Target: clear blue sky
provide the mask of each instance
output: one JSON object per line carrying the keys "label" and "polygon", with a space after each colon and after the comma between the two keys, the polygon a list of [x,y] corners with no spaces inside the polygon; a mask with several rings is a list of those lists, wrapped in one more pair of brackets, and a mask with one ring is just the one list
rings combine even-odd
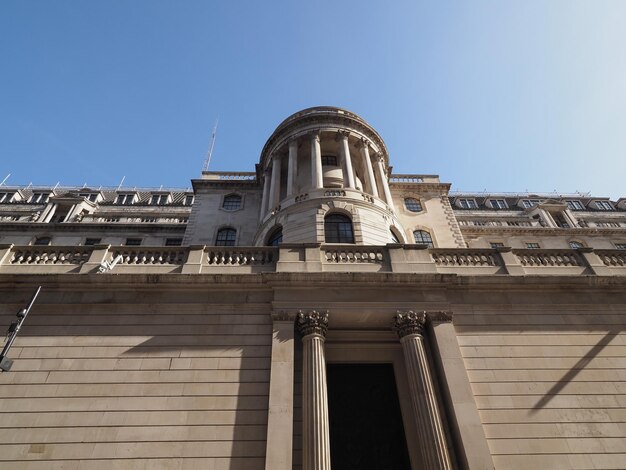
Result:
{"label": "clear blue sky", "polygon": [[211,169],[252,171],[264,143],[280,120],[302,108],[318,105],[346,107],[368,120],[386,140],[395,173],[436,173],[462,191],[586,191],[615,198],[626,195],[626,1],[523,0],[421,1],[165,1],[3,0],[0,4],[0,180],[11,173],[8,183],[117,185],[124,175],[128,186],[189,186],[189,180],[199,176],[215,118],[220,122]]}

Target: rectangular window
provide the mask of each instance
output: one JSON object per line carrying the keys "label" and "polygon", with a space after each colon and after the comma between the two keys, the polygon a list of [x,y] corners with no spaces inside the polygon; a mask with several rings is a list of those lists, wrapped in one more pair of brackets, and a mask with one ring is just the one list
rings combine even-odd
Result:
{"label": "rectangular window", "polygon": [[500,242],[490,242],[491,248],[495,248],[504,247],[504,243]]}
{"label": "rectangular window", "polygon": [[101,240],[101,238],[86,238],[85,243],[84,241],[84,246],[91,246],[95,245],[100,244]]}
{"label": "rectangular window", "polygon": [[584,210],[584,206],[583,205],[580,201],[576,200],[567,200],[566,202],[569,209],[572,210]]}
{"label": "rectangular window", "polygon": [[189,206],[193,204],[194,198],[194,196],[192,195],[186,195],[184,201],[184,205],[185,205]]}
{"label": "rectangular window", "polygon": [[458,202],[459,207],[466,209],[475,209],[478,207],[476,201],[473,199],[459,199]]}
{"label": "rectangular window", "polygon": [[123,205],[129,205],[133,204],[135,196],[135,194],[130,193],[128,194],[118,194],[116,202],[116,204]]}
{"label": "rectangular window", "polygon": [[490,203],[493,209],[507,209],[508,207],[505,200],[503,199],[492,199],[491,198]]}
{"label": "rectangular window", "polygon": [[540,247],[539,243],[526,243],[526,248],[529,249],[539,249]]}
{"label": "rectangular window", "polygon": [[91,202],[96,202],[98,195],[97,193],[82,193],[78,195],[81,197],[82,197]]}
{"label": "rectangular window", "polygon": [[154,205],[163,205],[167,204],[169,195],[167,194],[153,194],[151,200],[151,204]]}
{"label": "rectangular window", "polygon": [[165,242],[165,246],[181,246],[182,244],[182,238],[167,238]]}
{"label": "rectangular window", "polygon": [[140,238],[127,238],[125,244],[127,246],[140,246],[142,242],[142,239]]}
{"label": "rectangular window", "polygon": [[613,208],[610,202],[606,201],[596,201],[595,203],[596,207],[600,210],[609,211],[613,210]]}
{"label": "rectangular window", "polygon": [[49,194],[47,193],[33,193],[33,194],[30,200],[31,203],[39,204],[43,204],[48,202]]}
{"label": "rectangular window", "polygon": [[539,204],[541,202],[538,200],[533,199],[531,200],[522,200],[522,206],[527,209],[535,206]]}

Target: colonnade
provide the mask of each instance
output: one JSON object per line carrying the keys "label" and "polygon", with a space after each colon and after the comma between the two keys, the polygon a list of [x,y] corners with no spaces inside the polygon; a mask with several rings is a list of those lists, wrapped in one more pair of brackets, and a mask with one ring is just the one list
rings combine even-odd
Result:
{"label": "colonnade", "polygon": [[[399,337],[405,361],[413,414],[425,467],[429,470],[447,470],[453,468],[450,453],[444,431],[443,421],[437,401],[433,379],[429,364],[427,349],[424,340],[424,332],[426,321],[426,313],[398,312],[394,319],[393,327]],[[302,409],[303,427],[302,432],[303,470],[331,470],[326,368],[324,349],[324,345],[328,324],[328,312],[311,311],[298,313],[295,326],[302,336],[303,359],[302,368]]]}
{"label": "colonnade", "polygon": [[[375,155],[373,165],[368,142],[362,138],[357,145],[364,170],[364,192],[380,198],[378,180],[382,187],[382,197],[389,207],[393,207],[392,199],[387,176],[385,170],[384,160],[382,156]],[[279,205],[281,196],[281,172],[284,156],[276,151],[271,157],[271,164],[265,169],[264,174],[263,194],[260,218],[264,218],[268,211],[272,211]],[[349,142],[349,133],[345,131],[337,131],[334,138],[339,142],[339,157],[345,188],[356,189],[356,179]],[[320,131],[308,134],[311,158],[310,165],[311,182],[310,189],[323,189],[323,173]],[[301,137],[294,137],[288,143],[287,166],[287,177],[286,198],[294,196],[296,188],[296,178],[298,174],[298,151]]]}

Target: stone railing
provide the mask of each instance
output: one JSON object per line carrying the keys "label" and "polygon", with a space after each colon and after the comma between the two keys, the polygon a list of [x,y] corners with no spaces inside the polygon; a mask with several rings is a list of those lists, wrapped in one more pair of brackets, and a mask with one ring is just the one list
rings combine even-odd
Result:
{"label": "stone railing", "polygon": [[424,182],[424,177],[420,175],[408,174],[393,174],[389,179],[389,183],[420,183]]}
{"label": "stone railing", "polygon": [[615,267],[622,266],[626,266],[626,250],[595,250],[595,253],[600,259],[605,266]]}
{"label": "stone railing", "polygon": [[513,250],[514,253],[520,261],[520,265],[533,267],[538,266],[555,266],[560,267],[583,266],[584,262],[580,254],[574,250],[550,250],[528,249],[524,249],[522,250]]}
{"label": "stone railing", "polygon": [[0,245],[0,273],[29,274],[62,273],[167,274],[237,274],[271,272],[356,272],[433,273],[471,275],[626,275],[626,250],[595,250],[588,248],[575,250],[513,249],[506,247],[494,249],[429,249],[423,245],[410,245],[394,244],[375,246],[332,244],[284,244],[279,247],[208,247],[203,245],[179,247],[113,247],[105,245],[70,247],[60,246],[26,246]]}
{"label": "stone railing", "polygon": [[278,250],[272,247],[209,247],[206,249],[207,257],[207,264],[213,266],[223,266],[272,265],[276,262]]}
{"label": "stone railing", "polygon": [[230,181],[254,181],[256,178],[256,172],[231,172],[209,171],[203,171],[202,173],[203,179],[215,180]]}

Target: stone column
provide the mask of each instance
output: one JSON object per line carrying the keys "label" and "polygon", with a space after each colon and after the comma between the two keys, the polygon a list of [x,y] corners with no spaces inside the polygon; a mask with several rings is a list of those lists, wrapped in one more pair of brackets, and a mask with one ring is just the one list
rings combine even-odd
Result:
{"label": "stone column", "polygon": [[459,468],[469,470],[492,470],[494,466],[493,461],[467,373],[452,321],[453,317],[452,312],[441,311],[437,312],[428,312],[428,336],[432,346],[436,360],[435,365],[439,371],[442,400],[447,403],[446,409],[450,410],[449,419],[450,430],[456,441],[456,457]]}
{"label": "stone column", "polygon": [[392,198],[387,178],[384,167],[384,162],[382,157],[378,157],[377,162],[377,167],[379,175],[383,189],[385,200],[388,206],[394,209],[393,201]]}
{"label": "stone column", "polygon": [[270,470],[292,470],[293,410],[294,350],[294,321],[297,314],[286,312],[272,312],[273,328],[270,380],[265,469]]}
{"label": "stone column", "polygon": [[376,197],[379,197],[379,195],[375,177],[373,169],[369,152],[369,147],[367,143],[363,140],[359,143],[359,147],[366,171],[366,180],[367,186],[371,194]]}
{"label": "stone column", "polygon": [[297,318],[297,327],[302,336],[303,360],[302,401],[302,415],[303,423],[302,436],[303,458],[303,470],[330,470],[330,452],[327,389],[326,368],[324,352],[324,343],[328,325],[328,312],[311,311],[306,313],[300,311]]}
{"label": "stone column", "polygon": [[289,144],[288,170],[287,185],[287,197],[293,195],[294,189],[294,182],[296,178],[297,174],[297,159],[298,143],[296,139],[293,139]]}
{"label": "stone column", "polygon": [[342,161],[344,178],[344,187],[352,188],[356,188],[354,174],[349,147],[348,137],[348,133],[340,131],[337,137],[340,142],[340,153]]}
{"label": "stone column", "polygon": [[271,183],[269,203],[269,210],[274,209],[278,205],[280,197],[280,180],[281,160],[280,156],[276,155],[273,158],[271,179]]}
{"label": "stone column", "polygon": [[409,312],[398,312],[394,319],[393,328],[399,336],[406,365],[409,388],[415,420],[419,435],[419,439],[426,470],[453,469],[452,463],[447,443],[441,414],[437,403],[434,386],[424,341],[424,334],[426,319],[425,312]]}
{"label": "stone column", "polygon": [[323,188],[323,176],[321,156],[320,136],[318,132],[314,132],[316,133],[311,134],[311,165],[312,185],[312,189]]}
{"label": "stone column", "polygon": [[260,220],[262,221],[268,210],[268,206],[270,189],[270,174],[267,169],[264,173],[264,180],[263,193],[261,209],[260,216]]}

